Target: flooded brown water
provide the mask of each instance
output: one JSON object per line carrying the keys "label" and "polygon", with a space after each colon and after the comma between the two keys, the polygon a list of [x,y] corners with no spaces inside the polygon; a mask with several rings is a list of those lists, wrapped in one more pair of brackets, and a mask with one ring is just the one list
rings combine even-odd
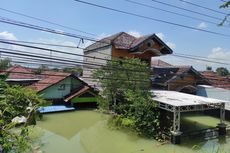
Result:
{"label": "flooded brown water", "polygon": [[[61,113],[51,114],[44,115],[44,120],[38,122],[38,126],[33,130],[37,133],[39,133],[39,138],[38,142],[41,146],[40,149],[46,153],[189,153],[200,152],[202,151],[191,149],[196,145],[201,149],[210,150],[220,147],[228,153],[230,150],[230,139],[227,134],[226,138],[219,138],[207,140],[203,139],[183,139],[182,144],[178,145],[166,144],[162,145],[158,141],[142,138],[132,133],[126,131],[118,130],[113,130],[107,126],[108,116],[95,111],[87,110],[82,111],[78,111]],[[220,121],[216,118],[202,115],[184,115],[183,120],[184,128],[189,129],[189,127],[197,128],[204,127],[210,127],[215,126]]]}

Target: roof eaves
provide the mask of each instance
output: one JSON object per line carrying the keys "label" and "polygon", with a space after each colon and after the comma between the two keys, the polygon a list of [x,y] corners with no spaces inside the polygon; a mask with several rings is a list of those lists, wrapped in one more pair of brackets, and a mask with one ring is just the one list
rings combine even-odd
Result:
{"label": "roof eaves", "polygon": [[173,52],[173,50],[166,44],[155,34],[153,34],[153,38],[154,38],[160,42],[165,48],[166,46],[166,48],[169,52],[169,54],[172,54]]}

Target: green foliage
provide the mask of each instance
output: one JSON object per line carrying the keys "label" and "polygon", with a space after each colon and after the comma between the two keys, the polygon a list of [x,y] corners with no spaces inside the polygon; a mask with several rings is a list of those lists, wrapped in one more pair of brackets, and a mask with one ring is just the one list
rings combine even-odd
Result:
{"label": "green foliage", "polygon": [[[110,61],[108,61],[107,65],[101,68],[94,71],[93,76],[102,86],[103,90],[101,94],[104,99],[106,99],[104,102],[108,104],[102,104],[105,106],[110,106],[110,107],[117,104],[118,102],[122,102],[123,94],[124,96],[124,91],[126,91],[129,89],[135,91],[141,90],[145,90],[149,89],[150,85],[150,79],[149,81],[150,72],[149,68],[145,62],[142,62],[138,59],[130,59],[127,58],[123,59],[118,59]],[[100,107],[100,102],[99,105]]]}
{"label": "green foliage", "polygon": [[[23,152],[29,147],[28,126],[28,125],[32,124],[36,124],[35,114],[36,112],[36,108],[39,106],[44,105],[45,102],[37,96],[35,92],[29,89],[24,88],[19,86],[8,86],[4,81],[0,81],[0,88],[2,89],[0,93],[0,150],[5,153],[6,152],[14,152],[18,153]],[[17,116],[24,116],[27,118],[27,122],[20,128],[18,130],[20,131],[15,132],[14,127],[15,129],[16,123],[11,122],[12,119]]]}
{"label": "green foliage", "polygon": [[49,67],[46,65],[43,64],[38,67],[38,68],[33,70],[35,74],[41,74],[43,71],[48,70],[49,70]]}
{"label": "green foliage", "polygon": [[102,85],[101,98],[99,102],[99,107],[106,110],[114,115],[112,119],[111,123],[117,127],[128,128],[134,131],[143,136],[148,137],[155,138],[159,136],[159,125],[159,111],[155,103],[152,99],[152,95],[149,91],[150,87],[150,83],[149,79],[150,75],[150,71],[148,65],[144,62],[139,59],[130,59],[126,58],[124,59],[120,59],[109,61],[107,65],[95,71],[93,75],[96,80]]}
{"label": "green foliage", "polygon": [[82,68],[78,67],[71,67],[73,68],[65,67],[67,68],[63,68],[63,72],[72,73],[76,73],[80,75],[81,76],[82,76],[83,70]]}
{"label": "green foliage", "polygon": [[208,71],[212,71],[212,67],[211,66],[207,66],[206,69]]}
{"label": "green foliage", "polygon": [[12,66],[11,63],[11,59],[9,58],[4,58],[6,59],[1,59],[0,62],[0,70],[5,70],[10,67]]}
{"label": "green foliage", "polygon": [[[227,8],[230,6],[230,1],[225,1],[227,2],[223,2],[225,3],[221,5],[220,8],[226,9]],[[226,21],[230,15],[230,13],[226,15],[219,25],[222,26],[223,26],[223,25]]]}
{"label": "green foliage", "polygon": [[228,69],[223,67],[220,67],[216,69],[216,73],[221,76],[225,76],[229,75],[229,73]]}

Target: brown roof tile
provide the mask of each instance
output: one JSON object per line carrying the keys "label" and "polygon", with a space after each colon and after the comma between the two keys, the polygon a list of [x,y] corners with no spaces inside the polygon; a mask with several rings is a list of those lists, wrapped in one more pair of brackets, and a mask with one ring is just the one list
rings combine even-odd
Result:
{"label": "brown roof tile", "polygon": [[230,90],[230,77],[220,76],[215,73],[216,72],[210,71],[204,71],[200,73],[203,75],[203,76],[211,81],[212,85],[213,86],[221,88],[228,89]]}
{"label": "brown roof tile", "polygon": [[8,72],[8,76],[7,79],[37,79],[37,77],[32,71],[32,69],[26,68],[19,65],[15,65],[9,68],[4,72],[1,73],[4,74],[2,73],[7,74]]}
{"label": "brown roof tile", "polygon": [[97,42],[94,43],[85,48],[84,52],[86,52],[101,48],[107,46],[112,45],[117,49],[133,50],[134,49],[139,45],[148,39],[153,38],[163,46],[164,46],[164,50],[163,54],[171,54],[172,52],[172,50],[159,38],[154,34],[144,36],[137,38],[127,33],[123,32],[119,32],[119,33],[113,35],[102,39]]}
{"label": "brown roof tile", "polygon": [[41,76],[42,76],[42,79],[39,81],[29,86],[28,87],[37,91],[38,92],[43,90],[49,87],[50,86],[55,84],[59,82],[72,74],[68,73],[56,72],[49,71],[46,71],[44,72],[43,72]]}

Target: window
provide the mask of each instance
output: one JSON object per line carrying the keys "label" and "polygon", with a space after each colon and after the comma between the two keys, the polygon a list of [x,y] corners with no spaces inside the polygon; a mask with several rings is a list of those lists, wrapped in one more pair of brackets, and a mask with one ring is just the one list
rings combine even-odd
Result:
{"label": "window", "polygon": [[65,84],[61,84],[58,88],[58,90],[65,90]]}

